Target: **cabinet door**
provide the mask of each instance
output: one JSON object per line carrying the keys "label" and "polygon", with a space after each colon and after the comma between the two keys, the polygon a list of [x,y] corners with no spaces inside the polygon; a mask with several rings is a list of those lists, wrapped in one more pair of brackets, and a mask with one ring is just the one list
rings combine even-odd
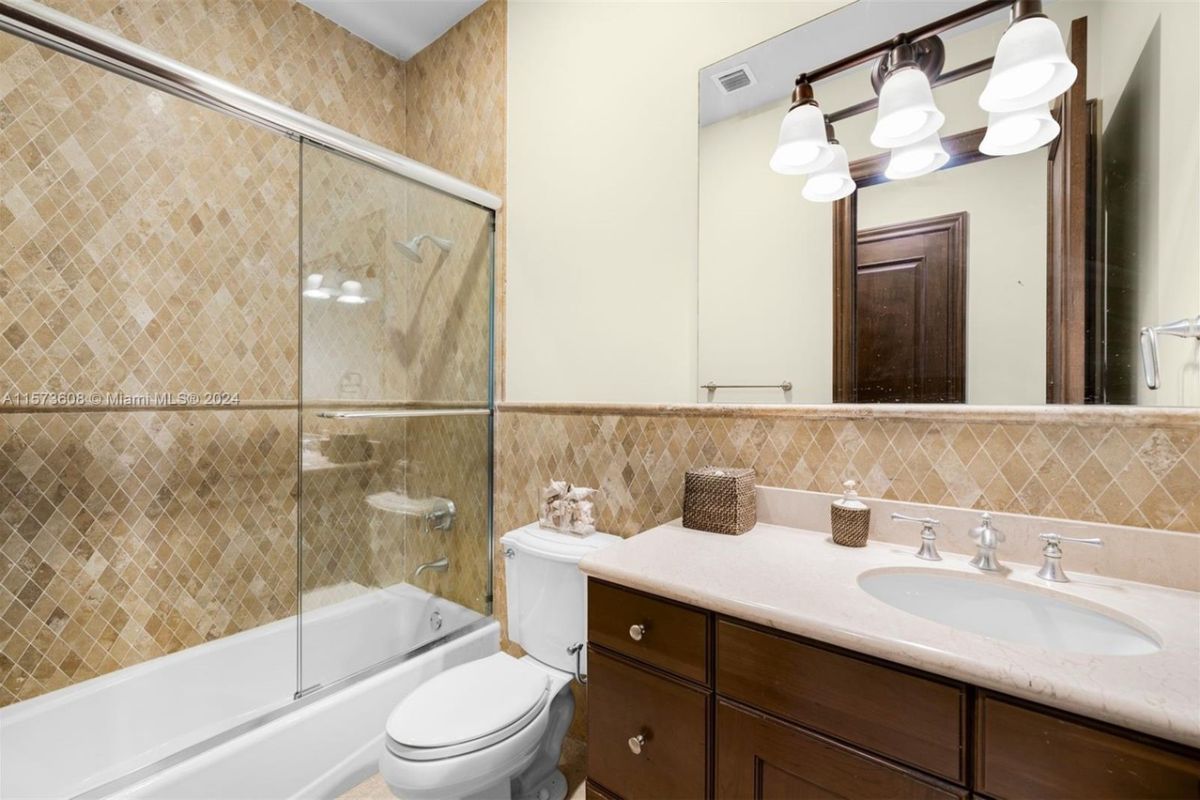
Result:
{"label": "cabinet door", "polygon": [[716,796],[722,800],[823,800],[827,798],[889,798],[903,800],[962,798],[966,793],[815,734],[720,701],[717,708],[716,739]]}

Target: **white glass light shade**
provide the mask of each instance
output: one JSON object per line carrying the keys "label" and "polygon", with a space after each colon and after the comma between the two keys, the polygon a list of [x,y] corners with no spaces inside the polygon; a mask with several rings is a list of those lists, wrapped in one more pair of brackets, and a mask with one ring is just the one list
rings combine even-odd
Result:
{"label": "white glass light shade", "polygon": [[988,82],[979,99],[979,106],[990,112],[1015,111],[1049,102],[1070,88],[1077,76],[1077,69],[1067,56],[1060,31],[1055,23],[1044,17],[1029,17],[1016,22],[1005,31],[998,45]]}
{"label": "white glass light shade", "polygon": [[936,171],[948,162],[949,156],[942,147],[939,135],[935,132],[921,141],[893,150],[885,174],[888,179],[895,180],[918,177]]}
{"label": "white glass light shade", "polygon": [[323,275],[319,273],[313,273],[306,277],[302,295],[306,297],[317,299],[327,299],[331,297],[331,291],[322,287],[323,279]]}
{"label": "white glass light shade", "polygon": [[928,79],[922,71],[915,67],[903,67],[887,77],[880,91],[876,124],[870,136],[871,143],[877,147],[888,149],[908,145],[922,140],[941,128],[945,120],[945,115],[936,108]]}
{"label": "white glass light shade", "polygon": [[367,302],[366,298],[362,295],[363,286],[359,281],[347,280],[341,284],[341,294],[337,297],[337,302],[348,304],[362,304]]}
{"label": "white glass light shade", "polygon": [[833,154],[830,163],[808,177],[802,190],[802,195],[805,199],[815,202],[831,202],[845,197],[855,192],[856,186],[850,175],[848,157],[844,147],[839,144],[830,144],[829,149]]}
{"label": "white glass light shade", "polygon": [[1042,104],[1029,109],[1007,112],[990,112],[987,131],[979,146],[980,152],[993,156],[1000,156],[1020,154],[1034,150],[1052,141],[1059,135],[1060,127],[1051,115],[1047,104]]}
{"label": "white glass light shade", "polygon": [[783,175],[800,175],[809,174],[825,166],[834,157],[827,143],[824,116],[817,105],[809,103],[791,109],[785,116],[781,124],[778,144],[769,162],[772,170]]}

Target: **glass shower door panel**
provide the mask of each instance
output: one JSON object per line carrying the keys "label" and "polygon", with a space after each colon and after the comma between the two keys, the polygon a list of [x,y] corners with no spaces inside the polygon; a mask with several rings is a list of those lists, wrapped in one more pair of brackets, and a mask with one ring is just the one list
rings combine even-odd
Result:
{"label": "glass shower door panel", "polygon": [[301,691],[327,685],[414,650],[488,614],[489,416],[472,415],[487,411],[490,381],[491,213],[307,143],[303,145],[301,277],[302,333],[301,488],[300,493]]}

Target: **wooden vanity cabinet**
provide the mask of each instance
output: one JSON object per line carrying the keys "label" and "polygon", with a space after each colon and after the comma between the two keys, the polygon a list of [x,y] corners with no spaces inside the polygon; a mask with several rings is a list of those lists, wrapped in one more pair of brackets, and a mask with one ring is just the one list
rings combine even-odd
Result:
{"label": "wooden vanity cabinet", "polygon": [[588,797],[597,800],[648,800],[862,798],[965,798],[1065,800],[1200,798],[1200,751],[700,609],[593,579],[589,581]]}

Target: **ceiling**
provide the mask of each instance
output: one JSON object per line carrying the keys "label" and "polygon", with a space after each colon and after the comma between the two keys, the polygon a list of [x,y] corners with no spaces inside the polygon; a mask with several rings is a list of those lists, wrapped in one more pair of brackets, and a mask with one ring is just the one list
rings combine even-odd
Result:
{"label": "ceiling", "polygon": [[459,21],[483,4],[483,0],[299,0],[305,5],[361,38],[402,60],[408,60],[437,39]]}
{"label": "ceiling", "polygon": [[[790,96],[795,76],[891,38],[901,31],[910,30],[975,4],[977,0],[860,0],[701,69],[699,84],[700,123],[702,127]],[[741,65],[748,65],[756,80],[754,84],[729,94],[723,93],[713,78]],[[980,25],[1007,18],[1008,10],[1003,9],[946,34],[942,38],[955,36]]]}

